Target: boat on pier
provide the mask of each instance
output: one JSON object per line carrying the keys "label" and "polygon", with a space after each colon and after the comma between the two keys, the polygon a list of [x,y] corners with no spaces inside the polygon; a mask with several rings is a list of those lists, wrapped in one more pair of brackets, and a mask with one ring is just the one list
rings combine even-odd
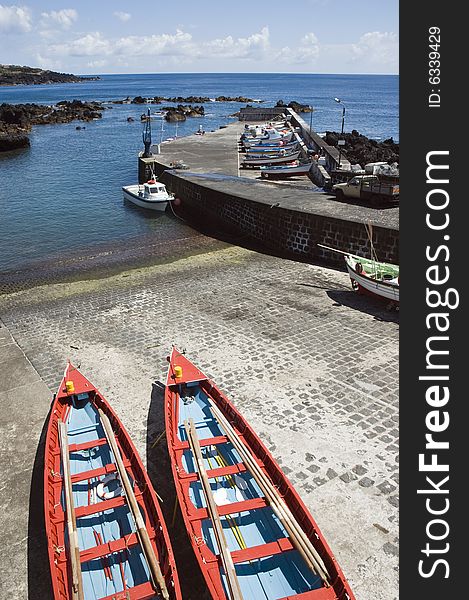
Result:
{"label": "boat on pier", "polygon": [[169,360],[164,403],[167,440],[178,500],[191,543],[213,600],[301,600],[354,600],[353,594],[338,564],[317,525],[291,484],[252,428],[212,381],[174,347]]}
{"label": "boat on pier", "polygon": [[51,408],[45,443],[44,487],[45,521],[53,594],[54,600],[105,600],[150,599],[181,600],[181,595],[176,567],[168,533],[154,490],[140,458],[122,423],[100,392],[69,362]]}
{"label": "boat on pier", "polygon": [[297,160],[300,154],[300,150],[288,153],[286,152],[282,153],[277,156],[272,156],[248,157],[242,160],[240,166],[244,168],[247,167],[259,167],[263,165],[271,165],[287,163]]}
{"label": "boat on pier", "polygon": [[311,162],[303,164],[300,164],[297,160],[296,162],[297,164],[290,165],[270,166],[261,166],[261,178],[280,179],[286,179],[290,177],[301,176],[307,176],[311,168],[312,164]]}

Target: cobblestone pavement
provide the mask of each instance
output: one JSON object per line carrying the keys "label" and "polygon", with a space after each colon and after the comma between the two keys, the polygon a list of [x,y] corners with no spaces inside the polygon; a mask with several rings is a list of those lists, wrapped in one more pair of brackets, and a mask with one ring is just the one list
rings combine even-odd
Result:
{"label": "cobblestone pavement", "polygon": [[[99,280],[52,285],[0,297],[0,317],[52,393],[57,388],[67,357],[80,366],[84,374],[96,384],[113,405],[133,439],[164,502],[165,513],[171,521],[169,470],[162,443],[155,449],[152,444],[163,427],[161,387],[155,382],[164,381],[167,355],[172,343],[187,351],[187,355],[224,390],[263,439],[308,506],[346,574],[358,600],[392,600],[397,597],[398,537],[398,316],[376,300],[353,294],[346,273],[280,259],[232,247]],[[190,560],[184,536],[178,535],[176,560]],[[9,420],[0,407],[1,423]],[[188,591],[185,598],[201,596]],[[25,411],[23,427],[27,427],[28,417]]]}

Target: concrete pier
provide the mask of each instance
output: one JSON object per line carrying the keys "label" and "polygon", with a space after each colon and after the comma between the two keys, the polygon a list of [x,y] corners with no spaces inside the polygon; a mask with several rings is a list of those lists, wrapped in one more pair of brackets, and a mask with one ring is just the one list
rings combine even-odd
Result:
{"label": "concrete pier", "polygon": [[[195,222],[209,223],[214,231],[226,230],[241,241],[250,240],[259,244],[270,252],[308,262],[323,260],[343,266],[343,257],[319,248],[317,243],[368,256],[370,251],[365,223],[373,225],[374,246],[382,261],[399,263],[399,211],[397,207],[379,208],[336,201],[335,196],[318,189],[305,177],[286,182],[268,182],[261,180],[259,171],[239,168],[238,140],[245,123],[235,122],[224,128],[201,136],[195,135],[163,144],[161,153],[151,158],[139,160],[143,181],[155,171],[180,200],[182,215]],[[190,170],[172,169],[179,160],[185,163]]]}

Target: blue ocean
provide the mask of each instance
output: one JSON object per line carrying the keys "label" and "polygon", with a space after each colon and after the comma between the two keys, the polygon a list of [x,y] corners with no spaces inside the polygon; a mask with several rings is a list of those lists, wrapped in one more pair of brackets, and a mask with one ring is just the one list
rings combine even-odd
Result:
{"label": "blue ocean", "polygon": [[[141,116],[146,106],[130,104],[121,105],[109,104],[103,112],[103,118],[89,123],[74,122],[67,124],[38,126],[33,129],[30,149],[0,154],[0,273],[34,267],[35,262],[50,260],[107,243],[120,242],[140,236],[169,243],[182,236],[181,223],[169,215],[150,215],[136,207],[124,204],[120,187],[137,182],[137,154],[143,149]],[[264,101],[267,105],[294,100],[314,106],[314,113],[304,115],[304,120],[318,132],[329,130],[340,131],[343,110],[333,99],[338,96],[346,107],[345,132],[354,129],[373,139],[399,138],[399,76],[378,75],[239,74],[146,74],[141,75],[102,75],[99,80],[73,84],[0,87],[0,103],[23,103],[54,104],[59,101],[71,99],[109,101],[130,97],[177,96],[244,96]],[[177,125],[164,122],[153,128],[153,144],[175,135],[180,137],[196,132],[200,125],[208,132],[234,120],[233,114],[244,104],[209,102],[204,105],[205,117],[187,119]],[[84,129],[76,130],[77,125],[85,125]],[[129,116],[134,118],[133,122],[126,121]],[[159,107],[153,104],[152,112]]]}

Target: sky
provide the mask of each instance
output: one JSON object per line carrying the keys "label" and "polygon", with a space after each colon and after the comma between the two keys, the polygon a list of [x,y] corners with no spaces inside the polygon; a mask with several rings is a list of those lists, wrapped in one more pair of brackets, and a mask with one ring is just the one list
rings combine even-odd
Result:
{"label": "sky", "polygon": [[168,0],[79,0],[32,0],[16,3],[0,0],[0,63],[25,65],[78,74],[188,72],[359,73],[398,74],[398,0],[296,0],[292,2],[273,0],[178,0],[172,3]]}

